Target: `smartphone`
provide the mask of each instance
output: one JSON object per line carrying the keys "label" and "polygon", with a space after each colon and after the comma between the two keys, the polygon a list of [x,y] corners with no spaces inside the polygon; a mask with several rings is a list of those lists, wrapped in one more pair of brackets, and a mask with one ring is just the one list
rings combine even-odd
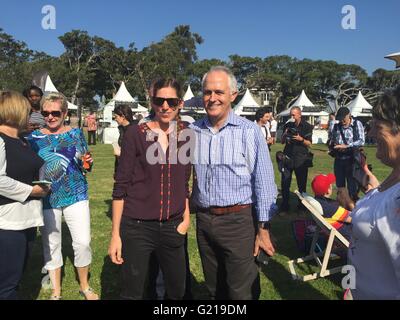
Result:
{"label": "smartphone", "polygon": [[52,183],[52,182],[45,180],[39,180],[35,181],[32,181],[32,184],[45,185],[51,185]]}
{"label": "smartphone", "polygon": [[264,250],[260,249],[258,255],[256,256],[256,260],[259,264],[268,265],[270,257]]}

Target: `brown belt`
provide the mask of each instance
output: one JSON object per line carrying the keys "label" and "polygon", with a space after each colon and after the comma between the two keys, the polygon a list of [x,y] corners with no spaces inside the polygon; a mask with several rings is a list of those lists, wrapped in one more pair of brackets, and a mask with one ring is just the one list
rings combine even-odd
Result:
{"label": "brown belt", "polygon": [[238,212],[244,209],[251,207],[251,204],[246,204],[242,205],[237,205],[222,207],[218,207],[200,208],[199,209],[200,212],[208,212],[214,215],[221,215]]}

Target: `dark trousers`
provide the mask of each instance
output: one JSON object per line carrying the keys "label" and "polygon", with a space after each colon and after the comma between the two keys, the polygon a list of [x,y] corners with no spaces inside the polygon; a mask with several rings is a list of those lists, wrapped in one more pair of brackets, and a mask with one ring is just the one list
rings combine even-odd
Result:
{"label": "dark trousers", "polygon": [[[160,267],[154,252],[150,259],[150,263],[148,275],[148,285],[146,285],[146,289],[145,300],[155,300],[160,299],[157,292],[157,281],[156,281],[160,271]],[[193,295],[191,289],[191,276],[189,259],[188,246],[188,237],[186,233],[184,248],[185,248],[186,268],[186,275],[185,292],[183,300],[193,300]],[[163,289],[164,287],[164,279],[162,282]],[[163,298],[165,297],[160,297]]]}
{"label": "dark trousers", "polygon": [[185,236],[178,233],[176,229],[178,225],[182,222],[181,218],[164,222],[136,220],[128,217],[122,216],[120,229],[122,244],[122,256],[124,260],[121,269],[121,299],[128,299],[137,300],[145,298],[145,290],[150,263],[151,254],[154,253],[160,265],[164,278],[166,294],[167,298],[173,300],[183,299],[185,291],[186,267],[184,243]]}
{"label": "dark trousers", "polygon": [[260,292],[260,282],[257,264],[253,255],[256,231],[255,222],[253,217],[251,208],[247,208],[235,213],[230,213],[223,215],[213,215],[208,212],[201,212],[197,213],[197,240],[205,279],[205,283],[210,295],[210,299],[226,299],[245,300],[258,299]]}
{"label": "dark trousers", "polygon": [[334,173],[336,177],[336,184],[337,188],[346,187],[346,181],[347,183],[347,187],[350,197],[354,199],[357,195],[357,184],[354,178],[353,177],[352,171],[353,163],[353,159],[339,159],[335,158],[334,165]]}
{"label": "dark trousers", "polygon": [[306,192],[307,179],[308,175],[308,166],[303,165],[295,169],[289,169],[285,168],[285,172],[281,176],[282,203],[280,207],[282,211],[289,211],[289,205],[290,189],[293,170],[295,173],[296,179],[299,192]]}
{"label": "dark trousers", "polygon": [[16,231],[12,230],[4,230],[0,229],[0,300],[6,299],[7,300],[14,300],[18,299],[17,290],[23,274],[27,261],[29,255],[29,251],[34,241],[36,233],[36,228],[28,228],[30,229]]}
{"label": "dark trousers", "polygon": [[88,145],[96,145],[96,131],[88,131]]}

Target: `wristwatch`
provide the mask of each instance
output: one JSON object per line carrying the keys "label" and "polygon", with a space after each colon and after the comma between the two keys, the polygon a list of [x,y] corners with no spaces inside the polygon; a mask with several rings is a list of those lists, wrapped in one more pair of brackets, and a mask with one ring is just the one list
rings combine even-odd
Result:
{"label": "wristwatch", "polygon": [[258,222],[258,227],[263,229],[265,230],[269,230],[271,229],[271,225],[269,221],[265,221],[267,222]]}

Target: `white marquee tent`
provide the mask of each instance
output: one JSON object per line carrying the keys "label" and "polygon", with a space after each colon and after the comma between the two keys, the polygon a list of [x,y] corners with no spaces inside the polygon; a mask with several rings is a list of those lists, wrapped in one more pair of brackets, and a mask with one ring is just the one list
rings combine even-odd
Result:
{"label": "white marquee tent", "polygon": [[[301,90],[301,94],[300,95],[295,102],[292,103],[289,109],[287,109],[283,111],[276,116],[281,117],[288,117],[290,114],[290,108],[292,107],[300,107],[300,108],[303,112],[303,108],[306,107],[311,108],[315,108],[315,106],[308,98],[304,90]],[[311,114],[306,114],[302,112],[303,115],[309,115]],[[329,114],[325,112],[327,116]]]}
{"label": "white marquee tent", "polygon": [[202,97],[200,96],[195,97],[191,89],[190,85],[189,85],[183,97],[184,103],[184,105],[182,111],[183,114],[193,112],[199,114],[205,114],[204,106]]}
{"label": "white marquee tent", "polygon": [[247,88],[246,91],[243,97],[242,98],[234,108],[234,113],[240,116],[250,116],[254,115],[258,108],[260,108],[260,105],[255,101],[250,92]]}
{"label": "white marquee tent", "polygon": [[345,106],[349,108],[351,115],[355,117],[372,117],[372,108],[373,108],[364,97],[361,92],[362,91],[359,91],[357,97],[350,102],[350,103]]}
{"label": "white marquee tent", "polygon": [[194,95],[191,89],[190,85],[189,85],[183,97],[184,102],[185,101],[190,99],[194,97]]}
{"label": "white marquee tent", "polygon": [[112,121],[112,113],[114,110],[115,105],[118,103],[124,103],[135,104],[135,107],[132,108],[132,112],[135,113],[142,113],[140,112],[146,113],[148,112],[147,108],[146,108],[142,106],[138,103],[136,101],[130,94],[126,88],[124,81],[123,83],[122,81],[121,85],[116,94],[112,99],[111,101],[107,103],[104,107],[103,114],[103,121],[111,123]]}
{"label": "white marquee tent", "polygon": [[283,111],[276,116],[281,117],[285,117],[290,115],[290,111],[291,107],[296,106],[300,107],[302,111],[302,116],[319,117],[324,117],[324,119],[329,116],[329,112],[323,111],[321,107],[315,106],[309,99],[306,94],[304,90],[303,89],[300,95],[296,101],[291,104],[290,108],[287,108],[289,109]]}
{"label": "white marquee tent", "polygon": [[[47,75],[45,85],[44,92],[59,92],[53,83],[49,75]],[[73,104],[68,101],[68,109],[71,110],[77,110],[78,108],[78,106],[74,104]]]}

